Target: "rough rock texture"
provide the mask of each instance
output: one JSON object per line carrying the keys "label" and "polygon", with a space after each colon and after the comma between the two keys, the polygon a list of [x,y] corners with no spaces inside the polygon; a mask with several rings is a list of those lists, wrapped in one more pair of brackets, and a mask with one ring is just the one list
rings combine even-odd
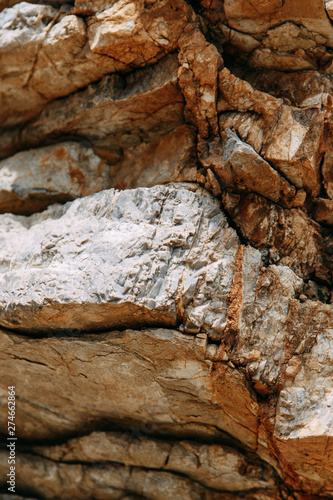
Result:
{"label": "rough rock texture", "polygon": [[18,153],[11,157],[0,161],[0,212],[7,212],[28,214],[41,210],[53,203],[66,201],[85,196],[102,190],[108,186],[109,169],[106,163],[90,149],[76,142],[64,142],[55,145]]}
{"label": "rough rock texture", "polygon": [[[54,206],[42,213],[26,218],[8,214],[1,216],[1,259],[2,263],[1,286],[3,293],[0,305],[0,324],[8,328],[17,328],[21,331],[43,331],[71,329],[87,330],[160,323],[173,326],[186,317],[185,329],[199,331],[203,325],[208,332],[222,332],[226,318],[226,301],[232,284],[233,266],[237,254],[239,240],[234,230],[228,228],[225,217],[218,208],[215,201],[183,189],[155,187],[155,188],[116,192],[111,190],[60,207]],[[22,232],[25,228],[25,246],[21,248]],[[254,259],[258,261],[257,252],[253,251]],[[31,315],[31,303],[35,311]],[[67,255],[71,258],[66,266]],[[211,310],[212,299],[215,309]]]}
{"label": "rough rock texture", "polygon": [[118,189],[125,189],[136,188],[142,186],[150,187],[155,185],[173,182],[206,182],[205,176],[202,173],[196,157],[196,132],[195,128],[186,125],[182,125],[160,139],[148,143],[142,143],[138,146],[134,146],[126,149],[120,162],[111,167],[110,172],[110,187]]}
{"label": "rough rock texture", "polygon": [[[333,2],[329,0],[200,0],[118,0],[32,1],[4,0],[0,2],[0,428],[0,499],[245,500],[309,500],[333,498],[333,68]],[[8,387],[16,386],[15,489],[8,491]]]}

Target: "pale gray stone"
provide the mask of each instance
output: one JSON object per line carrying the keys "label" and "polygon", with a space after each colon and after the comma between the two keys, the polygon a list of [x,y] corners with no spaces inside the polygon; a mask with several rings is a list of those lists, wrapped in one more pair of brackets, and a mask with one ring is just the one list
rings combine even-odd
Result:
{"label": "pale gray stone", "polygon": [[31,150],[19,153],[7,159],[0,161],[0,212],[4,213],[8,212],[26,215],[41,210],[54,203],[68,201],[100,191],[108,187],[108,167],[103,160],[94,154],[92,150],[78,143],[72,142],[65,142],[50,146]]}

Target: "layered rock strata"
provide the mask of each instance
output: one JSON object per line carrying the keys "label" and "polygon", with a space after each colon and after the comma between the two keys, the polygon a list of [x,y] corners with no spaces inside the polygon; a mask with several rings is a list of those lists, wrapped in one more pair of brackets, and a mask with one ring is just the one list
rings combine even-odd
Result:
{"label": "layered rock strata", "polygon": [[[307,500],[333,497],[333,299],[332,295],[333,245],[333,118],[333,8],[329,0],[243,2],[234,0],[208,2],[97,0],[11,2],[0,2],[0,374],[0,429],[3,444],[0,453],[0,499],[52,499]],[[16,389],[16,495],[8,495],[8,386]]]}

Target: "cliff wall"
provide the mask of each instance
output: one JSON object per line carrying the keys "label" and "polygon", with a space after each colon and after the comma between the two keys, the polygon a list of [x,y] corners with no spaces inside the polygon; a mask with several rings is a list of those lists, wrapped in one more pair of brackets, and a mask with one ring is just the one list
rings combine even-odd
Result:
{"label": "cliff wall", "polygon": [[[189,500],[307,500],[333,497],[333,40],[333,1],[324,0],[84,0],[49,2],[0,1],[0,363],[0,482],[2,499]],[[8,497],[9,420],[8,387],[15,387],[15,488]]]}

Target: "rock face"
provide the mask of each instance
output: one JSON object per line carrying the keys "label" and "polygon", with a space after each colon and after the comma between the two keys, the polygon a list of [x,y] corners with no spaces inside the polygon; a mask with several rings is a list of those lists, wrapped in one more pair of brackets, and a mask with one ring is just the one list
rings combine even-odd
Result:
{"label": "rock face", "polygon": [[109,168],[106,163],[90,149],[76,142],[64,142],[55,145],[19,153],[0,161],[0,211],[21,214],[33,213],[44,208],[53,203],[67,201],[101,191],[108,186]]}
{"label": "rock face", "polygon": [[[0,434],[0,499],[5,499],[240,500],[308,500],[333,498],[333,149],[333,44],[333,2],[317,0],[202,1],[167,0],[83,0],[51,2],[6,0],[0,3]],[[15,386],[15,416],[7,391]],[[8,442],[15,442],[15,462],[10,462]],[[15,422],[15,436],[8,433]]]}

